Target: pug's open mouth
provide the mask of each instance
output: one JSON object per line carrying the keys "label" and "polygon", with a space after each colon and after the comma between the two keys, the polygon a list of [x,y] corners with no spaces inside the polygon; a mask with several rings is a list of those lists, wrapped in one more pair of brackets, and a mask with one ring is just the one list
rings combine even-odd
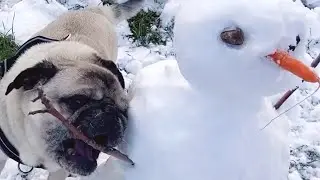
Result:
{"label": "pug's open mouth", "polygon": [[76,162],[81,161],[79,162],[90,161],[95,161],[98,159],[100,152],[100,151],[95,149],[87,144],[81,140],[73,139],[67,139],[62,142],[64,151],[67,156],[66,155],[67,160],[73,161]]}
{"label": "pug's open mouth", "polygon": [[[89,161],[96,161],[98,158],[101,151],[96,149],[89,145],[85,142],[81,140],[77,139],[70,138],[62,141],[62,145],[64,152],[66,155],[68,160],[74,161],[75,162],[79,161],[82,162],[86,160]],[[98,144],[102,146],[105,142],[107,138],[106,136],[98,136],[92,139]],[[115,145],[117,144],[119,143],[115,143]],[[113,148],[109,148],[107,149],[111,149]]]}
{"label": "pug's open mouth", "polygon": [[69,138],[69,139],[62,140],[56,147],[51,150],[50,150],[53,158],[58,164],[68,172],[73,174],[73,176],[87,176],[94,172],[97,167],[97,160],[101,152],[101,151],[95,149],[81,140]]}

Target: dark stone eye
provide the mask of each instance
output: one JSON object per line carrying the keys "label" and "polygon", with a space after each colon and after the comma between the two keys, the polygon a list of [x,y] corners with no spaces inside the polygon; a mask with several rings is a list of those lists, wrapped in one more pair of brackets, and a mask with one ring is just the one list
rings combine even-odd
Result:
{"label": "dark stone eye", "polygon": [[67,105],[70,110],[75,111],[82,107],[83,106],[91,101],[92,100],[88,97],[84,95],[74,95],[70,97],[65,97],[60,99],[60,102],[65,104],[66,105]]}
{"label": "dark stone eye", "polygon": [[241,28],[235,27],[227,27],[229,28],[225,28],[221,34],[220,33],[221,40],[227,44],[231,45],[235,45],[238,46],[243,44],[245,40],[244,34]]}

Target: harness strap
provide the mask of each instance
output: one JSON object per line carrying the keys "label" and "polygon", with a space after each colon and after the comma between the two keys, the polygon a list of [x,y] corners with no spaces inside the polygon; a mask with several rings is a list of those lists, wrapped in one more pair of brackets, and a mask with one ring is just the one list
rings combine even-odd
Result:
{"label": "harness strap", "polygon": [[20,56],[27,50],[36,45],[44,43],[48,43],[56,41],[62,41],[67,39],[71,35],[69,35],[60,40],[48,38],[43,36],[37,36],[30,39],[20,46],[16,53],[16,54],[11,57],[0,62],[0,69],[1,77],[9,70]]}

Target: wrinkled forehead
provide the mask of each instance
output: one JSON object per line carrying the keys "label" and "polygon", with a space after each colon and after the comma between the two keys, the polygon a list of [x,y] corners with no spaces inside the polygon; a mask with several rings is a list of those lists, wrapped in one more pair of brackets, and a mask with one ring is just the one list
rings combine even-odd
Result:
{"label": "wrinkled forehead", "polygon": [[52,96],[62,97],[63,96],[67,96],[71,94],[81,94],[96,98],[96,99],[100,99],[108,92],[112,91],[116,89],[120,86],[115,77],[111,72],[102,68],[92,67],[88,68],[80,67],[71,67],[62,70],[45,86]]}

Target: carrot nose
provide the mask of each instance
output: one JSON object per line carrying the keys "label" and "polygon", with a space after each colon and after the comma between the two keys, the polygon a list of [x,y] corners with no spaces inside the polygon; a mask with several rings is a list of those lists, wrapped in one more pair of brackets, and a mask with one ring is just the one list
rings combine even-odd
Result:
{"label": "carrot nose", "polygon": [[268,55],[271,59],[283,69],[288,71],[301,78],[305,81],[314,83],[317,82],[319,83],[320,80],[318,76],[311,68],[295,58],[288,54],[287,52],[283,51],[276,51],[275,53]]}

